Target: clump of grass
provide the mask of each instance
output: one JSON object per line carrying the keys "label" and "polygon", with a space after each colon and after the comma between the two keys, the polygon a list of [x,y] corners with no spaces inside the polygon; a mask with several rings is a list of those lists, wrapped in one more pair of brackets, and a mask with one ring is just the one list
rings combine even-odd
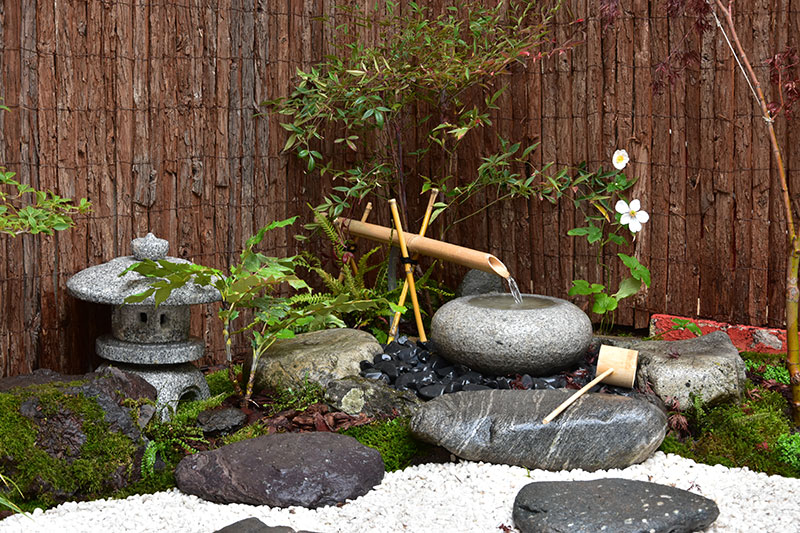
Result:
{"label": "clump of grass", "polygon": [[381,421],[366,425],[353,427],[339,432],[351,436],[363,444],[373,448],[380,452],[387,472],[403,469],[409,465],[413,458],[425,450],[429,446],[413,438],[409,430],[409,417],[400,417],[385,421]]}

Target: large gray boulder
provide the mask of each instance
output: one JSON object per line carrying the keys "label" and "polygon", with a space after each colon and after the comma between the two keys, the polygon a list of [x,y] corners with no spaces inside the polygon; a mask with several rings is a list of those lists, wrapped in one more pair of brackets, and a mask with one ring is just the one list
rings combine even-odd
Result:
{"label": "large gray boulder", "polygon": [[416,395],[408,391],[399,391],[379,380],[369,379],[358,376],[352,376],[330,381],[326,387],[325,400],[328,404],[345,413],[355,416],[362,413],[369,417],[381,418],[412,415],[422,403]]}
{"label": "large gray boulder", "polygon": [[454,363],[460,363],[476,370],[500,375],[514,373],[544,376],[572,366],[583,358],[592,338],[592,324],[587,315],[576,306],[564,300],[547,296],[524,295],[522,304],[515,304],[510,294],[467,296],[454,299],[442,306],[433,316],[431,326],[431,337],[438,353]]}
{"label": "large gray boulder", "polygon": [[744,361],[726,333],[719,331],[695,338],[677,341],[643,341],[631,344],[631,348],[639,350],[637,382],[641,388],[648,382],[654,393],[667,402],[673,399],[673,404],[682,411],[693,406],[693,396],[701,399],[704,404],[711,405],[734,401],[740,402],[746,377]]}
{"label": "large gray boulder", "polygon": [[[307,379],[324,387],[332,380],[358,375],[360,371],[360,362],[364,360],[372,360],[375,355],[382,352],[382,348],[373,335],[363,331],[345,328],[304,333],[290,339],[279,340],[261,357],[256,368],[255,385],[256,389],[271,387],[301,387]],[[250,361],[248,360],[244,373],[249,373]]]}
{"label": "large gray boulder", "polygon": [[644,461],[656,450],[665,436],[667,421],[665,413],[646,401],[614,395],[590,393],[581,398],[549,424],[542,424],[542,419],[574,392],[563,390],[492,390],[449,394],[435,399],[423,405],[411,419],[410,428],[413,434],[422,440],[436,444],[465,459],[556,471],[577,468],[592,471],[600,469],[621,468]]}
{"label": "large gray boulder", "polygon": [[309,508],[338,504],[365,494],[383,479],[384,465],[379,452],[346,435],[322,432],[265,435],[185,457],[177,466],[175,476],[178,489],[216,503],[242,503],[278,507],[301,506]]}
{"label": "large gray boulder", "polygon": [[704,529],[716,520],[719,510],[715,502],[707,498],[670,486],[634,480],[608,478],[588,481],[569,481],[535,482],[522,487],[515,500],[513,509],[514,525],[523,533],[562,532],[665,533],[687,533]]}

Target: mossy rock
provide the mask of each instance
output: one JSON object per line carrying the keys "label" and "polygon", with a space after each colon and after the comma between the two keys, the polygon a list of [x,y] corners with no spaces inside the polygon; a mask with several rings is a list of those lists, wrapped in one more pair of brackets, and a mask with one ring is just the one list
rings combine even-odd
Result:
{"label": "mossy rock", "polygon": [[141,479],[140,468],[143,447],[139,416],[141,406],[155,401],[155,389],[140,378],[114,369],[107,369],[103,372],[88,374],[75,379],[50,373],[44,381],[35,375],[27,381],[18,377],[0,381],[0,429],[0,473],[16,483],[24,496],[8,491],[1,494],[12,501],[23,504],[33,502],[47,507],[65,501],[92,499],[108,496]]}

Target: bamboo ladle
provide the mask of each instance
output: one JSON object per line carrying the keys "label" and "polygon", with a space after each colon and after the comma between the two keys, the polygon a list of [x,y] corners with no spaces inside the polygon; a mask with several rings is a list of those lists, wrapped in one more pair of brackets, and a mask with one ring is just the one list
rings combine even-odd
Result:
{"label": "bamboo ladle", "polygon": [[597,376],[556,408],[543,419],[542,423],[547,424],[594,386],[601,382],[621,387],[632,388],[635,380],[638,356],[638,351],[610,346],[602,345],[598,355]]}

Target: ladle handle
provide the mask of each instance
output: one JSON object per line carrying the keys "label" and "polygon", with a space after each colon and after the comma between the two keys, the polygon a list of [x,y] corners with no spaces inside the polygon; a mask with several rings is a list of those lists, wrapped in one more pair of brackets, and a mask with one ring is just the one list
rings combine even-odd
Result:
{"label": "ladle handle", "polygon": [[542,423],[547,424],[594,386],[614,372],[614,368],[609,368],[577,391],[569,398],[557,407],[543,419]]}

